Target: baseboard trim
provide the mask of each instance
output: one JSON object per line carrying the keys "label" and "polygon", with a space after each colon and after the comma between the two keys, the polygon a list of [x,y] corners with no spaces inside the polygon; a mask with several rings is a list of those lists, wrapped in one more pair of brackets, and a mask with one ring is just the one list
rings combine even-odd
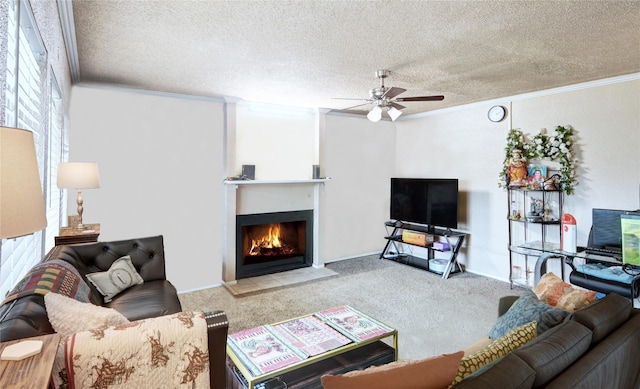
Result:
{"label": "baseboard trim", "polygon": [[222,286],[224,284],[222,283],[216,283],[218,284],[213,284],[196,288],[179,291],[176,293],[179,295],[189,293],[196,292],[213,288]]}
{"label": "baseboard trim", "polygon": [[324,261],[325,264],[329,263],[336,262],[353,259],[373,255],[380,255],[379,251],[375,252],[373,252],[355,255],[353,256],[339,258],[331,259]]}

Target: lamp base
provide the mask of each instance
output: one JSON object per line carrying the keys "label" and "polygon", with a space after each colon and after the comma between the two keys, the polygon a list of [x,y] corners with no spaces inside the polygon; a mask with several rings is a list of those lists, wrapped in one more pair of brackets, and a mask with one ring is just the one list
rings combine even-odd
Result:
{"label": "lamp base", "polygon": [[79,231],[87,230],[88,228],[87,226],[81,223],[80,223],[75,226],[74,227],[75,230],[81,230]]}

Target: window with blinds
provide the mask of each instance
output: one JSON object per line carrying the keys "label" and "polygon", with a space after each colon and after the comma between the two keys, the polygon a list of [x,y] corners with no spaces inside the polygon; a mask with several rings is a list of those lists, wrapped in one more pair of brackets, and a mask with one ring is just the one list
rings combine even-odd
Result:
{"label": "window with blinds", "polygon": [[47,140],[45,173],[43,176],[43,186],[46,198],[45,208],[47,213],[48,224],[46,229],[45,250],[47,250],[55,245],[55,238],[59,233],[63,221],[67,211],[65,191],[58,189],[57,184],[57,175],[58,163],[64,161],[68,160],[68,149],[64,129],[64,115],[62,97],[55,77],[51,71],[50,81],[51,89],[48,114],[49,113]]}
{"label": "window with blinds", "polygon": [[58,85],[52,71],[47,72],[47,53],[28,1],[20,1],[10,0],[8,9],[7,40],[5,99],[5,126],[27,129],[33,132],[47,216],[48,226],[45,230],[24,237],[2,240],[0,244],[0,301],[26,273],[30,268],[41,260],[43,256],[54,244],[54,238],[58,233],[66,208],[63,203],[63,197],[55,182],[58,164],[67,157],[68,141],[64,136],[64,114]]}

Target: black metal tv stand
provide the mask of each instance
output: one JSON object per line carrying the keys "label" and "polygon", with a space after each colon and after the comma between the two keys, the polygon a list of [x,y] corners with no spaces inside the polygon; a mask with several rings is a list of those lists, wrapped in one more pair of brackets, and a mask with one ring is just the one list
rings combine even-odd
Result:
{"label": "black metal tv stand", "polygon": [[[457,261],[457,256],[467,234],[454,230],[417,224],[407,223],[399,221],[386,221],[385,226],[388,230],[392,228],[391,233],[385,237],[387,241],[385,246],[379,258],[389,259],[438,274],[441,274],[443,279],[447,279],[451,273],[464,271],[462,267]],[[402,230],[431,234],[439,238],[436,240],[446,242],[449,246],[449,250],[440,250],[430,245],[424,246],[403,241],[402,236]],[[440,272],[429,268],[429,260],[435,258],[435,251],[444,252],[449,252],[449,258],[444,258],[447,262],[444,271]],[[403,252],[399,243],[409,245],[426,248],[428,254],[426,259],[410,255]]]}

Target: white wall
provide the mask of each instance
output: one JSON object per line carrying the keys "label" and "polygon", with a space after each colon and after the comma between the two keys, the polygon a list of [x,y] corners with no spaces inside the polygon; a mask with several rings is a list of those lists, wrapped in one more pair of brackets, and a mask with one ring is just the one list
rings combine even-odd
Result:
{"label": "white wall", "polygon": [[[502,264],[493,265],[490,258],[504,257],[507,245],[505,241],[506,231],[504,204],[508,203],[501,190],[497,188],[497,178],[500,171],[503,156],[504,140],[508,131],[506,123],[491,123],[486,118],[486,113],[490,105],[481,105],[461,110],[447,111],[443,113],[413,120],[397,122],[396,166],[396,175],[402,177],[439,178],[459,178],[459,218],[458,229],[469,232],[458,259],[467,265],[469,270],[478,271],[495,276],[500,274]],[[483,266],[474,266],[480,262]]]}
{"label": "white wall", "polygon": [[506,280],[509,272],[506,191],[497,187],[498,175],[501,170],[507,133],[512,128],[518,128],[532,137],[545,127],[550,134],[556,126],[569,124],[574,126],[579,183],[573,196],[565,196],[564,212],[574,214],[578,223],[578,245],[585,245],[591,224],[591,208],[635,209],[639,207],[640,160],[640,81],[636,76],[635,80],[607,84],[583,85],[589,88],[559,89],[533,95],[514,96],[508,119],[498,123],[490,123],[485,115],[493,104],[511,105],[509,99],[472,105],[423,117],[397,122],[396,173],[401,176],[460,178],[461,197],[460,228],[470,233],[460,258],[470,271]]}
{"label": "white wall", "polygon": [[255,175],[256,180],[272,180],[309,179],[312,175],[312,166],[314,162],[314,133],[315,115],[313,111],[308,109],[292,109],[287,110],[282,107],[259,104],[253,104],[241,102],[237,108],[236,165],[235,171],[240,173],[243,165],[255,165],[256,170]]}
{"label": "white wall", "polygon": [[[426,115],[372,123],[365,118],[329,113],[320,136],[320,162],[323,175],[334,177],[320,189],[320,251],[323,263],[381,251],[385,243],[384,222],[389,218],[389,178],[394,176],[415,177],[451,177],[460,179],[460,228],[470,233],[460,257],[470,271],[506,280],[509,272],[507,244],[506,192],[496,186],[503,159],[506,136],[510,128],[519,128],[532,136],[545,126],[550,132],[557,125],[571,124],[576,132],[579,182],[575,194],[566,198],[565,209],[578,219],[579,244],[586,244],[592,207],[634,209],[639,207],[640,163],[640,76],[625,82],[554,91],[448,109]],[[163,97],[129,91],[74,87],[72,100],[70,145],[72,161],[98,161],[102,177],[102,189],[85,191],[85,221],[102,223],[101,240],[123,239],[158,234],[165,235],[168,276],[181,291],[216,285],[222,281],[221,234],[223,214],[222,181],[224,176],[222,150],[223,104],[192,99]],[[313,151],[298,151],[292,154],[280,152],[278,165],[293,175],[300,164],[300,176],[282,178],[309,178]],[[492,124],[485,118],[489,106],[499,103],[508,106],[512,104],[507,120]],[[301,118],[303,149],[313,148],[312,123]],[[259,131],[268,132],[281,125],[276,120]],[[238,138],[243,139],[242,127],[244,119],[239,118]],[[300,201],[308,201],[309,193],[299,194]],[[236,161],[238,165],[249,163],[244,156]],[[256,163],[257,174],[265,162]]]}
{"label": "white wall", "polygon": [[[167,275],[179,291],[219,284],[221,279],[221,245],[222,225],[221,221],[223,168],[222,163],[222,141],[223,107],[220,103],[150,95],[121,90],[74,87],[72,91],[70,133],[70,161],[98,161],[101,179],[101,189],[83,191],[85,222],[101,222],[100,240],[106,241],[158,235],[164,235]],[[76,208],[70,205],[70,212]]]}
{"label": "white wall", "polygon": [[[125,239],[160,234],[164,235],[168,277],[181,292],[222,283],[223,167],[223,104],[219,103],[146,94],[124,89],[101,89],[93,87],[74,87],[71,109],[71,161],[98,161],[103,185],[100,189],[85,191],[85,222],[101,222],[101,240]],[[320,263],[380,251],[385,243],[383,222],[388,218],[389,177],[393,173],[395,128],[391,122],[372,123],[359,117],[327,115],[320,148],[321,174],[335,178],[322,186],[320,193]],[[237,116],[237,143],[245,147],[236,151],[237,172],[242,164],[256,163],[256,179],[310,179],[314,159],[315,123],[308,114],[274,117],[272,112],[249,112],[241,106]],[[293,197],[282,208],[310,208],[313,203],[310,186],[274,187],[240,188],[240,212],[252,212],[261,204],[284,196],[283,190]],[[252,207],[245,206],[243,198],[252,199]],[[274,153],[274,144],[279,142],[283,145]],[[276,134],[278,139],[270,140],[269,134]],[[292,143],[281,142],[281,136]]]}
{"label": "white wall", "polygon": [[379,252],[383,249],[385,242],[384,222],[389,218],[389,207],[390,179],[394,170],[395,129],[393,123],[386,121],[372,123],[365,118],[327,115],[325,140],[321,149],[322,172],[334,180],[326,183],[322,194],[321,215],[322,254],[326,261],[347,258],[367,253]]}

